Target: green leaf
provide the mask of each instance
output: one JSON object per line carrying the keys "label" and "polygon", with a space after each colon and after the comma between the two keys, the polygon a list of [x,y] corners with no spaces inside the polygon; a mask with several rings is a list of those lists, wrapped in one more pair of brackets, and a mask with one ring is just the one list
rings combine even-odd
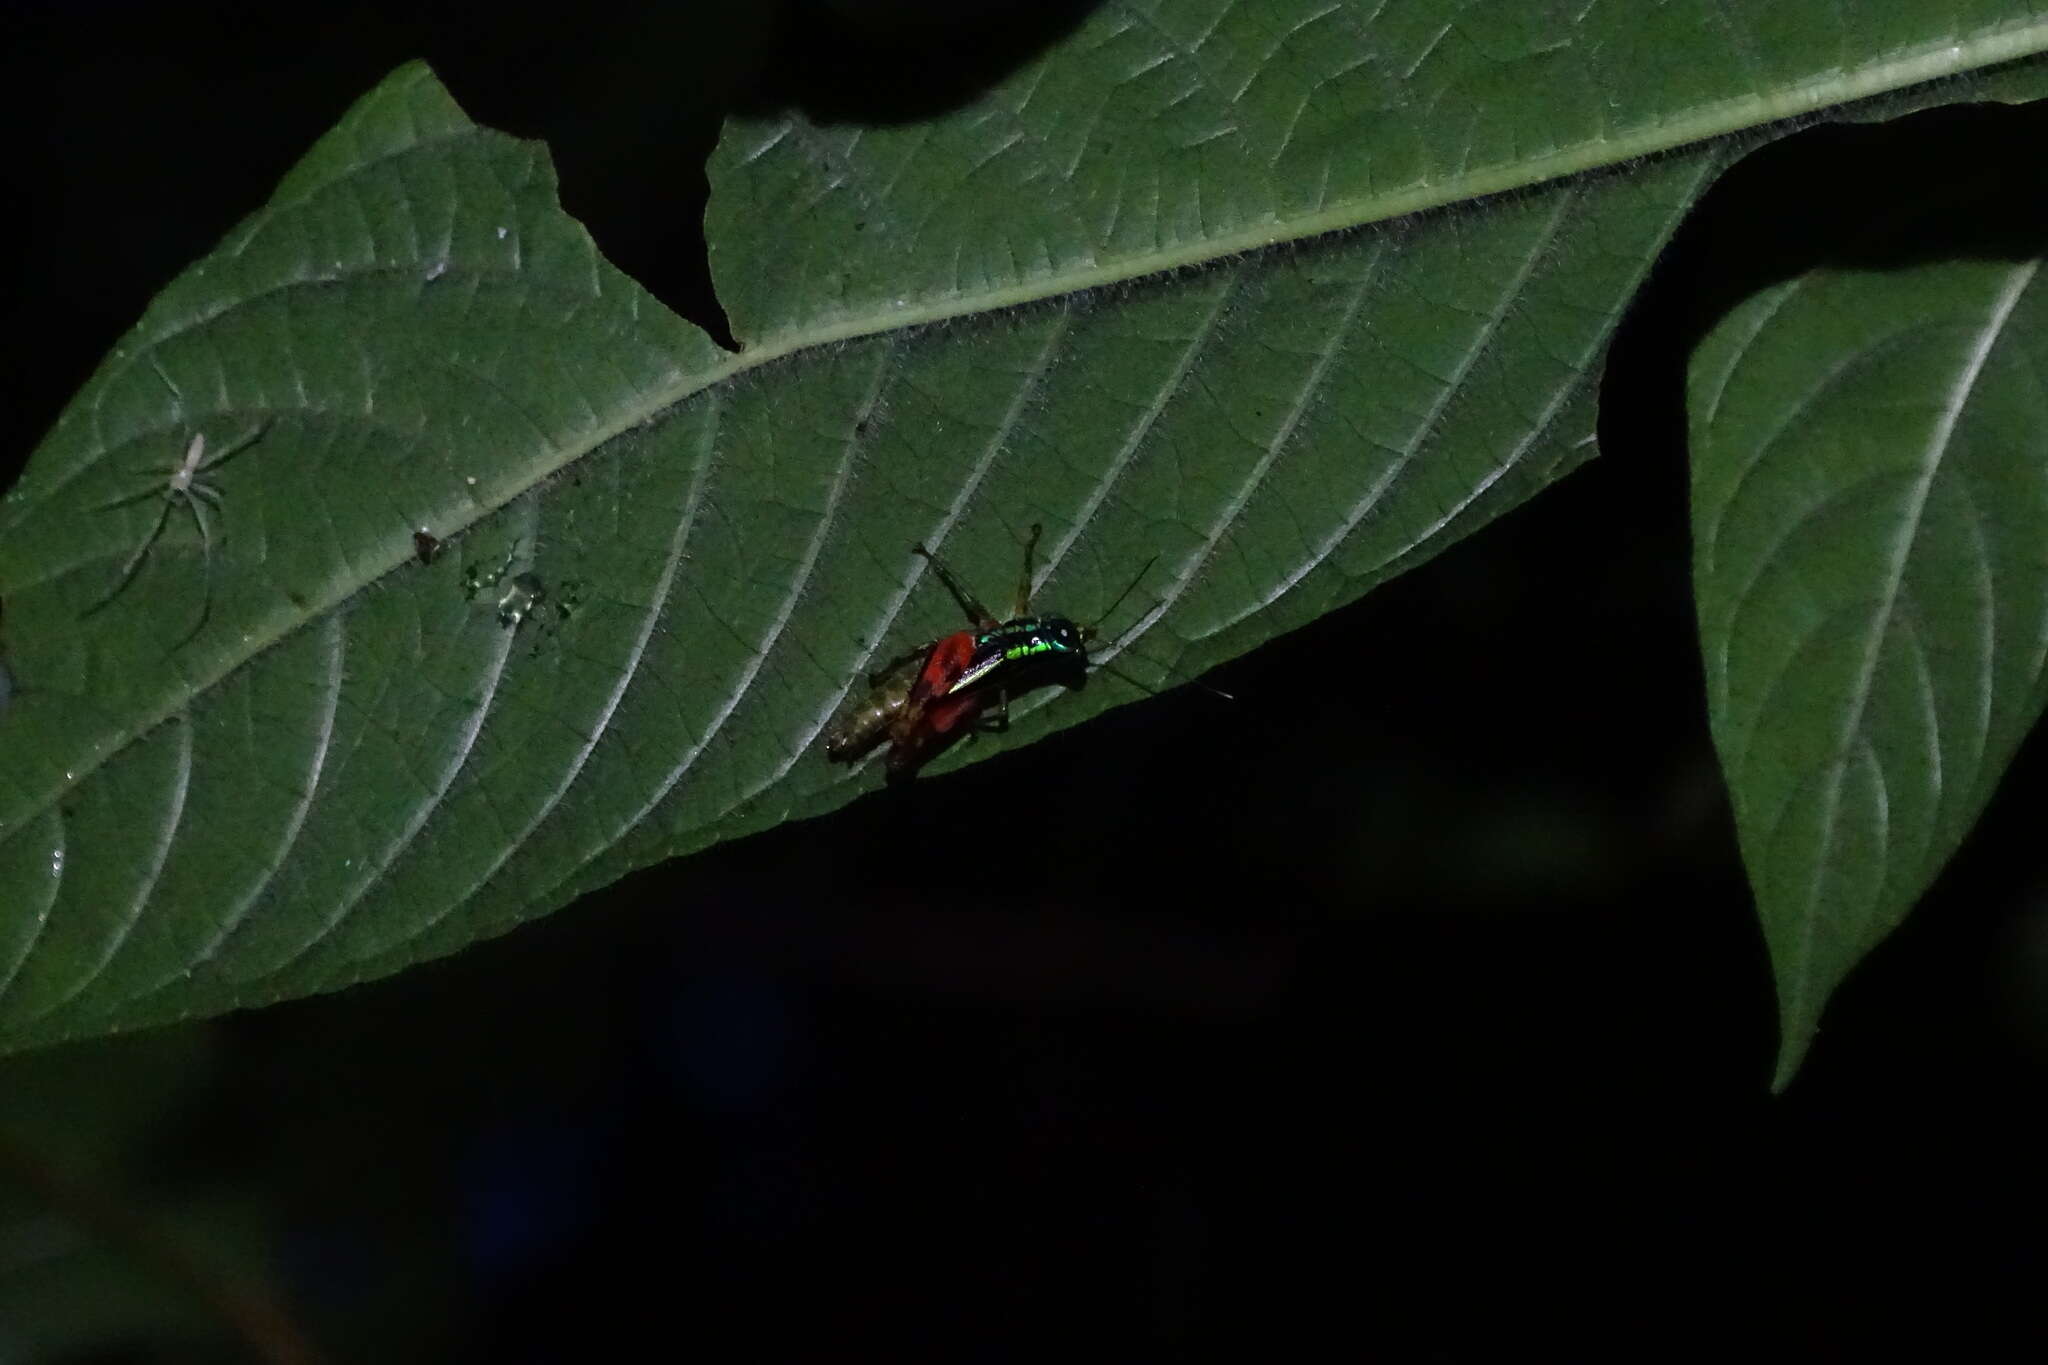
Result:
{"label": "green leaf", "polygon": [[1536,5],[1513,0],[1437,0],[1391,7],[1373,0],[1128,0],[1107,5],[1046,60],[1030,64],[955,116],[891,127],[821,126],[795,116],[732,121],[716,155],[708,235],[722,301],[739,337],[780,350],[1216,261],[1232,253],[1526,187],[2041,51],[2048,43],[2048,4],[1981,0],[1959,6],[1861,0],[1818,6],[1767,0],[1683,0],[1655,5]]}
{"label": "green leaf", "polygon": [[1778,1081],[1788,1082],[1814,1035],[1824,1001],[1857,960],[1894,928],[1966,835],[2042,705],[2048,626],[2048,503],[2039,438],[2048,425],[2048,298],[2037,250],[1966,253],[1942,241],[1947,223],[2028,223],[2038,244],[2045,203],[2032,191],[2020,205],[1978,188],[1944,191],[1871,233],[1851,258],[1874,263],[1819,266],[1753,297],[1722,320],[1694,357],[1690,384],[1696,581],[1712,723],[1779,986],[1783,1030]]}
{"label": "green leaf", "polygon": [[[417,66],[370,94],[243,227],[162,294],[72,405],[0,508],[0,597],[15,693],[0,720],[0,1040],[20,1045],[329,989],[460,948],[649,862],[846,801],[874,779],[826,767],[811,743],[862,668],[954,623],[907,547],[937,544],[985,595],[1013,580],[1023,528],[1047,526],[1040,601],[1089,622],[1155,553],[1125,669],[1150,682],[1223,661],[1425,559],[1592,454],[1592,379],[1612,326],[1675,223],[1734,146],[1727,140],[1644,162],[1644,154],[2043,47],[2048,27],[2020,3],[1853,23],[1759,3],[1597,8],[1572,23],[1519,6],[1173,3],[1112,4],[967,107],[894,128],[824,128],[794,117],[734,122],[715,157],[707,240],[741,353],[730,357],[606,264],[558,205],[544,154],[473,125]],[[1135,695],[1108,678],[1077,694],[1034,697],[1006,743],[1020,743]],[[163,501],[188,455],[208,497]],[[1346,235],[1317,235],[1446,203],[1466,206]],[[431,564],[415,558],[420,529],[447,545]]]}

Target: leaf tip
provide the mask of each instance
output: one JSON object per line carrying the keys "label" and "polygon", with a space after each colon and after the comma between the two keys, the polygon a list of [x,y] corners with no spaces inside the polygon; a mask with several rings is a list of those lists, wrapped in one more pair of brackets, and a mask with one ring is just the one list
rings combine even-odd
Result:
{"label": "leaf tip", "polygon": [[1812,1040],[1813,1031],[1807,1028],[1795,1034],[1788,1025],[1782,1036],[1770,1089],[1773,1095],[1781,1095],[1788,1089],[1801,1067]]}
{"label": "leaf tip", "polygon": [[1818,1032],[1819,1001],[1825,1001],[1825,992],[1818,996],[1801,987],[1803,983],[1780,972],[1778,981],[1780,1034],[1775,1066],[1770,1088],[1774,1095],[1783,1094],[1798,1074]]}

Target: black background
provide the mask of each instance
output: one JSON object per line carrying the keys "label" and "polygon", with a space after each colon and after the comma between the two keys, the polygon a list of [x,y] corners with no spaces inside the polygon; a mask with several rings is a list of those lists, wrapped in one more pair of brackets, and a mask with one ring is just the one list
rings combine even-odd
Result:
{"label": "black background", "polygon": [[[233,1186],[262,1210],[264,1274],[331,1359],[498,1361],[590,1358],[644,1339],[715,1359],[1190,1357],[1281,1352],[1321,1334],[1370,1359],[1448,1361],[1772,1350],[1820,1360],[2041,1338],[2043,1174],[2036,1109],[2048,1051],[2048,913],[2037,850],[2048,753],[2030,745],[1975,835],[1911,920],[1840,993],[1800,1080],[1772,1098],[1773,998],[1708,737],[1688,586],[1682,366],[1697,332],[1744,290],[1831,256],[1904,186],[1964,182],[2040,143],[2041,118],[2020,110],[1954,109],[1883,126],[1804,132],[1744,162],[1689,221],[1615,342],[1596,463],[1418,571],[1215,674],[1235,706],[1183,689],[992,762],[643,873],[520,932],[386,982],[203,1025],[209,1066],[116,1171],[85,1172],[174,1233],[182,1194]],[[945,6],[846,24],[817,10],[682,5],[572,9],[14,6],[0,22],[0,119],[24,247],[9,261],[0,460],[8,477],[152,293],[235,224],[352,101],[402,60],[424,55],[475,119],[552,145],[567,203],[612,259],[685,315],[720,330],[702,262],[702,164],[724,109],[797,100],[819,117],[886,122],[946,107],[1059,33],[1073,7],[1023,7],[995,25],[934,27]],[[211,1359],[212,1346],[140,1329],[66,1360]],[[1977,215],[1926,251],[1986,249]],[[112,1042],[68,1049],[86,1076]]]}

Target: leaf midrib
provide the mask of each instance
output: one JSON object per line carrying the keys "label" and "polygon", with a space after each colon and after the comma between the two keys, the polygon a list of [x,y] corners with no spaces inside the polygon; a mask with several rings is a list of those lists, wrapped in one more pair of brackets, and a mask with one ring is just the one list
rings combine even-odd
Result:
{"label": "leaf midrib", "polygon": [[1786,1003],[1788,1013],[1805,1012],[1812,985],[1814,939],[1821,916],[1817,913],[1823,881],[1830,865],[1842,787],[1851,759],[1851,746],[1861,728],[1883,642],[1889,632],[1928,499],[1951,446],[1957,424],[2010,317],[2040,266],[2031,260],[2014,267],[2012,278],[1992,301],[1979,337],[1949,387],[1949,396],[1928,439],[1923,468],[1915,484],[1900,524],[1869,636],[1852,687],[1834,757],[1829,766],[1822,801],[1819,848],[1803,908],[1798,969]]}
{"label": "leaf midrib", "polygon": [[[1549,154],[1469,171],[1435,182],[1286,218],[1272,216],[1237,231],[1204,238],[1199,243],[1120,257],[1112,263],[1024,284],[940,297],[867,317],[837,316],[820,326],[779,333],[627,406],[622,420],[598,425],[587,441],[563,447],[555,460],[535,462],[529,476],[498,503],[479,505],[468,519],[452,524],[454,534],[493,514],[604,444],[709,388],[788,355],[838,342],[990,312],[1199,265],[1209,261],[1535,185],[1713,139],[1722,135],[2048,51],[2048,19],[2020,21],[1964,41],[1929,44],[1915,53],[1796,83],[1775,95],[1756,94],[1708,103],[1684,117],[1663,120],[1636,134],[1588,141]],[[0,833],[3,838],[47,811],[100,767],[307,622],[324,615],[411,561],[411,547],[396,543],[368,572],[302,608],[260,621],[245,636],[251,646],[206,673],[90,758],[81,760],[40,798],[29,797],[18,822]]]}

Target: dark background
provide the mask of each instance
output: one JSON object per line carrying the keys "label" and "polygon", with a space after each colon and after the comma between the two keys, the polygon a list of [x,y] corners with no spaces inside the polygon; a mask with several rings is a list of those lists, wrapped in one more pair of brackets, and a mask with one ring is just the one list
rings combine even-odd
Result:
{"label": "dark background", "polygon": [[[1284,1356],[1319,1334],[1368,1359],[1446,1361],[1771,1351],[1827,1360],[1993,1339],[2038,1345],[2045,1187],[2036,1114],[2048,1051],[2048,907],[2037,853],[2048,749],[2027,748],[1980,828],[1913,918],[1840,993],[1800,1080],[1772,1098],[1773,995],[1708,737],[1688,586],[1682,365],[1697,330],[1745,289],[1827,257],[1916,176],[1978,174],[2041,140],[2038,115],[1964,108],[1871,128],[1811,130],[1744,162],[1690,221],[1619,336],[1603,399],[1602,459],[1481,534],[1366,599],[1217,672],[1235,706],[1181,688],[1007,757],[646,872],[503,940],[344,994],[0,1065],[0,1114],[17,1132],[0,1199],[0,1359],[110,1362],[246,1358],[181,1272],[270,1293],[330,1360],[544,1361],[610,1357],[647,1338],[658,1355],[753,1359]],[[567,203],[614,261],[683,313],[716,329],[699,230],[705,157],[725,108],[795,99],[821,117],[890,120],[946,107],[1060,31],[1073,6],[1025,6],[982,28],[934,28],[935,4],[845,23],[814,7],[334,7],[318,15],[191,4],[26,6],[0,16],[0,120],[23,247],[8,261],[0,471],[7,479],[151,294],[259,203],[305,148],[395,64],[424,55],[478,121],[552,144]]]}

